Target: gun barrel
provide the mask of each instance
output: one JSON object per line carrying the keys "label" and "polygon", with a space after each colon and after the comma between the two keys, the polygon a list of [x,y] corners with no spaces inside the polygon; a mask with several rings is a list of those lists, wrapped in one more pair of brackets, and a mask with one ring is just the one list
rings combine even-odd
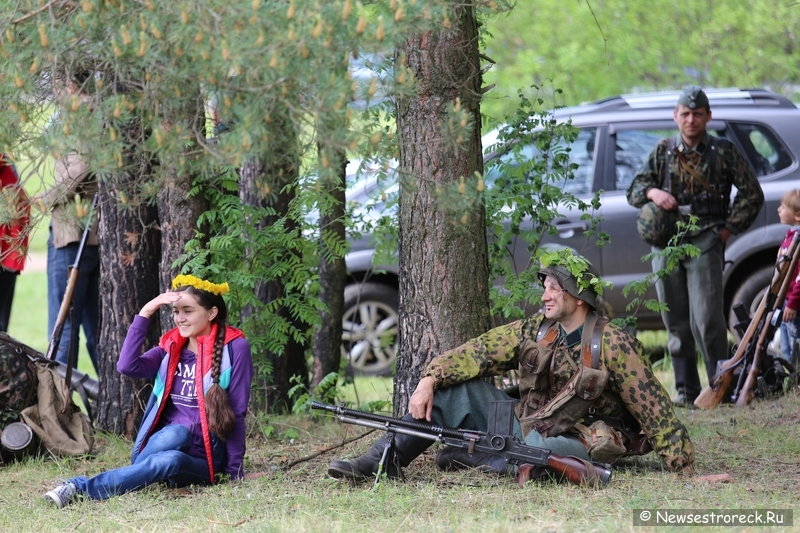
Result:
{"label": "gun barrel", "polygon": [[[414,420],[405,420],[347,408],[343,406],[334,406],[315,401],[312,401],[311,408],[325,410],[335,413],[344,423],[344,417],[359,420],[358,425],[364,425],[362,421],[367,420],[383,424],[388,426],[381,428],[387,430],[401,427],[427,433],[456,438],[463,438],[466,431],[442,427]],[[476,434],[476,431],[470,431],[469,434]],[[356,423],[349,420],[347,423]]]}
{"label": "gun barrel", "polygon": [[[94,401],[97,401],[99,394],[99,382],[85,374],[73,368],[70,381],[70,385],[73,390],[77,389],[79,385],[82,385],[88,398]],[[67,369],[66,365],[59,363],[57,369],[58,374],[64,379],[66,379]]]}

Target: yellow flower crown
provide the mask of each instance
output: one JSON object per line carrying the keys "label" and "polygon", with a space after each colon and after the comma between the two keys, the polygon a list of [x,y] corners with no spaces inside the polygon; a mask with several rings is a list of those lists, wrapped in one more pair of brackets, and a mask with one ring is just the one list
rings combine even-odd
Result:
{"label": "yellow flower crown", "polygon": [[200,290],[204,290],[213,294],[221,296],[229,292],[229,286],[227,282],[217,284],[204,280],[192,275],[184,275],[182,274],[173,279],[172,284],[173,289],[184,286],[190,286]]}

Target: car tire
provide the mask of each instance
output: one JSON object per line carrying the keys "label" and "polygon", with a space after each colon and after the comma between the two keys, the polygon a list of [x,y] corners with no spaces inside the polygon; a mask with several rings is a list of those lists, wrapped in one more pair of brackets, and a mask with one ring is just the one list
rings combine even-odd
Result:
{"label": "car tire", "polygon": [[743,303],[750,317],[754,315],[762,299],[764,294],[769,288],[774,272],[774,266],[768,265],[755,270],[749,277],[747,277],[737,289],[731,301],[731,307],[728,311],[728,325],[737,343],[740,337],[734,326],[738,321],[735,315],[732,307],[739,302]]}
{"label": "car tire", "polygon": [[398,312],[398,292],[394,287],[374,282],[347,285],[344,292],[344,303],[342,349],[342,358],[348,362],[347,373],[353,374],[391,376],[397,356],[399,335]]}

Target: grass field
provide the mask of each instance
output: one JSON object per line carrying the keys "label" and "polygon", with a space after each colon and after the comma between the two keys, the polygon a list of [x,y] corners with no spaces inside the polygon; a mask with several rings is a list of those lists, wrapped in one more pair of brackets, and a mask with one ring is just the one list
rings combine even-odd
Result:
{"label": "grass field", "polygon": [[[375,490],[368,484],[354,486],[328,478],[325,470],[330,460],[362,454],[378,434],[341,446],[342,441],[364,433],[360,427],[344,425],[327,417],[316,421],[309,416],[291,416],[249,421],[247,470],[265,473],[257,479],[208,487],[176,490],[157,486],[102,502],[80,501],[59,512],[40,498],[59,479],[127,464],[131,443],[106,435],[98,435],[95,453],[90,457],[51,460],[37,459],[9,466],[2,473],[0,488],[0,531],[158,531],[393,532],[466,532],[679,531],[677,526],[650,528],[632,526],[633,509],[797,509],[797,495],[800,491],[800,396],[794,393],[777,399],[757,401],[744,410],[726,406],[711,412],[678,410],[695,444],[699,474],[729,473],[732,483],[707,484],[663,471],[655,455],[618,461],[610,484],[603,489],[584,488],[553,481],[534,482],[521,489],[510,480],[473,472],[441,473],[434,465],[434,447],[406,469],[407,482],[386,480]],[[798,531],[796,527],[724,528],[728,531]],[[385,379],[372,379],[359,386],[389,391]],[[690,531],[712,531],[701,526]]]}

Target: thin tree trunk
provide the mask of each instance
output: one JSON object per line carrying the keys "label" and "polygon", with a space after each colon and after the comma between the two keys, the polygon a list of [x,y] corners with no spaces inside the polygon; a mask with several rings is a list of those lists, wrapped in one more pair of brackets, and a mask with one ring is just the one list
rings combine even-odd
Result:
{"label": "thin tree trunk", "polygon": [[[271,136],[269,152],[244,164],[240,171],[240,198],[243,204],[274,208],[276,215],[252,222],[253,226],[263,228],[273,225],[276,220],[285,216],[295,195],[294,185],[298,176],[298,164],[295,145],[296,138],[286,116],[273,119],[271,125],[277,134]],[[263,391],[264,397],[254,399],[257,406],[262,399],[265,409],[274,412],[286,412],[293,406],[287,391],[294,385],[290,379],[298,375],[301,383],[308,386],[308,369],[305,359],[305,345],[289,334],[282,353],[253,354],[256,364],[267,365],[272,370],[266,379],[263,373],[257,373],[255,392]],[[282,280],[269,280],[256,285],[255,291],[257,299],[264,304],[285,299],[286,289]],[[303,331],[308,327],[290,314],[286,305],[280,305],[275,312],[299,330]],[[242,312],[242,320],[249,320],[257,311],[251,306],[246,306]],[[287,216],[284,229],[290,231],[298,226]],[[301,253],[296,250],[286,250],[287,254]]]}
{"label": "thin tree trunk", "polygon": [[[152,386],[149,380],[136,380],[122,376],[117,371],[116,366],[128,328],[143,305],[159,294],[160,233],[157,229],[157,210],[143,202],[138,205],[120,204],[121,191],[127,191],[126,198],[134,198],[135,183],[150,173],[150,163],[140,157],[133,169],[111,175],[107,180],[101,181],[99,189],[101,208],[99,235],[101,255],[101,312],[103,317],[99,342],[99,375],[101,386],[96,423],[99,428],[131,438],[136,434]],[[147,348],[157,345],[159,336],[157,327],[151,327],[145,344]],[[134,127],[127,132],[130,143],[141,142],[140,132]]]}
{"label": "thin tree trunk", "polygon": [[[338,373],[341,362],[341,349],[343,328],[342,319],[344,308],[344,291],[347,274],[345,258],[329,248],[321,236],[319,244],[320,260],[318,271],[321,289],[319,298],[328,308],[320,311],[321,324],[314,334],[314,360],[312,373],[311,388],[316,388],[325,376],[333,372]],[[321,213],[319,223],[321,235],[326,234],[328,239],[335,239],[340,243],[345,243],[345,228],[344,224],[345,208],[346,169],[347,162],[343,151],[331,150],[339,164],[331,166],[333,170],[320,176],[323,188],[330,194],[333,202],[330,209]]]}
{"label": "thin tree trunk", "polygon": [[[196,237],[197,221],[201,214],[209,209],[209,204],[202,194],[189,195],[197,176],[180,169],[178,165],[173,164],[158,195],[158,214],[161,231],[161,251],[160,287],[162,292],[171,287],[171,280],[179,273],[178,269],[171,268],[171,264],[184,253],[186,243]],[[196,99],[187,99],[189,104],[182,114],[193,119],[194,130],[201,131],[205,129],[205,113],[198,87]],[[166,331],[174,327],[171,310],[162,308],[160,323],[162,331]]]}
{"label": "thin tree trunk", "polygon": [[[412,34],[396,53],[396,68],[400,68],[403,56],[417,80],[417,96],[397,98],[397,117],[400,152],[401,193],[399,211],[400,303],[400,345],[394,390],[394,413],[399,416],[407,412],[408,401],[424,369],[432,357],[454,347],[489,329],[488,265],[484,210],[479,206],[468,212],[464,222],[450,214],[437,198],[436,187],[483,171],[480,136],[480,97],[481,81],[475,4],[453,2],[450,29]],[[446,141],[445,119],[448,104],[454,104],[458,100],[474,121],[472,134],[457,154]]]}

